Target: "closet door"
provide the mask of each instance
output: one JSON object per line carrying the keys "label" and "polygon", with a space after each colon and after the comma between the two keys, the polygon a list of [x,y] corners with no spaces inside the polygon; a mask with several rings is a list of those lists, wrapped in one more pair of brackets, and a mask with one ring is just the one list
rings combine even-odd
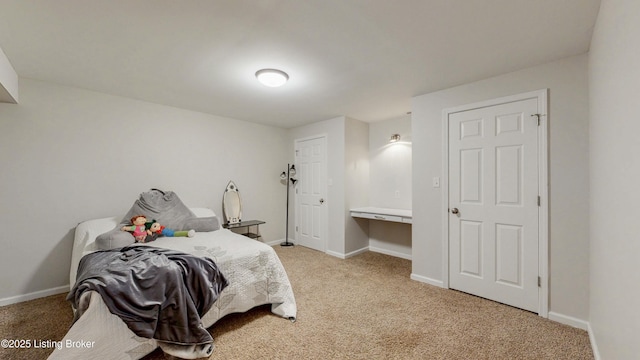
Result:
{"label": "closet door", "polygon": [[537,313],[539,306],[538,269],[539,243],[538,124],[536,116],[538,109],[537,97],[511,102],[449,114],[449,273],[450,287],[459,290]]}

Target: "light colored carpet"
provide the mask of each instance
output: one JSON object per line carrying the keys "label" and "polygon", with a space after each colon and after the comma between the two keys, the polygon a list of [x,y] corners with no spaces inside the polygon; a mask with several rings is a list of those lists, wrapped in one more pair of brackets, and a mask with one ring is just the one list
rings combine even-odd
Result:
{"label": "light colored carpet", "polygon": [[[277,246],[276,250],[284,265],[293,286],[298,308],[298,320],[294,323],[271,314],[269,306],[258,307],[246,313],[226,316],[210,328],[216,347],[210,359],[573,359],[593,359],[588,334],[584,331],[544,319],[535,314],[455,291],[447,290],[410,280],[411,261],[371,252],[343,260],[299,246],[284,248]],[[0,338],[48,339],[61,340],[71,320],[71,312],[63,294],[0,308]],[[0,349],[2,359],[43,359],[53,350],[47,349],[22,351]],[[144,359],[150,360],[170,358],[157,349]]]}

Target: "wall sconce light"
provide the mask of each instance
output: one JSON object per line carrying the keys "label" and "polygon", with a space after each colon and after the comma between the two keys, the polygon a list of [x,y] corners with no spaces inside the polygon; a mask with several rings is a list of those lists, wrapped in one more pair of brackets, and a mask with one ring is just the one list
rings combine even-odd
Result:
{"label": "wall sconce light", "polygon": [[394,143],[400,140],[401,136],[398,134],[394,134],[392,135],[391,136],[391,137],[389,141],[389,143]]}
{"label": "wall sconce light", "polygon": [[293,177],[296,173],[295,164],[287,164],[287,172],[283,171],[280,176],[280,180],[286,180],[286,220],[285,241],[279,245],[284,246],[293,246],[295,243],[290,242],[288,237],[289,223],[289,191],[290,183],[294,184],[298,181]]}

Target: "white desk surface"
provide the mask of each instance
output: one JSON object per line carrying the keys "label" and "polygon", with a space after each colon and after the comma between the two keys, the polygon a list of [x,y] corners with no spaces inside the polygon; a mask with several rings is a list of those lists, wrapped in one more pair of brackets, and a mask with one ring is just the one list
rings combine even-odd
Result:
{"label": "white desk surface", "polygon": [[354,208],[350,209],[350,212],[356,212],[374,214],[388,215],[395,216],[399,216],[408,218],[412,218],[412,210],[402,209],[395,209],[375,207],[362,207],[360,208]]}

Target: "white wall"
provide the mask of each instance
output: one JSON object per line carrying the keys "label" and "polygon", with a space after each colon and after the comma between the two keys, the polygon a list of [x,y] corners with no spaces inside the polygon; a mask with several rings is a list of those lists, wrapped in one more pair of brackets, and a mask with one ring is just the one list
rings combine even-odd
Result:
{"label": "white wall", "polygon": [[297,139],[304,139],[312,136],[323,135],[327,136],[327,161],[328,193],[325,197],[328,215],[327,254],[343,258],[368,247],[367,229],[350,217],[349,208],[367,205],[369,193],[368,181],[369,177],[368,140],[368,124],[348,117],[338,117],[332,119],[290,129],[290,135],[292,143]]}
{"label": "white wall", "polygon": [[[370,164],[371,189],[370,206],[400,209],[411,209],[412,197],[412,172],[411,168],[412,162],[412,145],[411,116],[407,115],[400,118],[369,124]],[[389,143],[390,136],[396,133],[401,134],[401,141],[394,143]]]}
{"label": "white wall", "polygon": [[549,136],[550,212],[550,315],[574,318],[586,325],[589,306],[589,234],[586,226],[589,222],[588,111],[587,55],[582,55],[429,94],[415,97],[412,104],[413,164],[413,278],[436,284],[443,280],[442,257],[442,211],[443,195],[440,188],[433,188],[431,178],[442,177],[442,135],[442,109],[545,88],[550,88]]}
{"label": "white wall", "polygon": [[593,35],[589,60],[590,106],[590,204],[591,218],[590,229],[591,249],[590,314],[589,318],[594,342],[602,359],[638,359],[640,352],[640,273],[637,266],[640,262],[640,181],[640,162],[637,157],[640,152],[640,141],[637,136],[640,131],[640,48],[640,2],[633,0],[603,0]]}
{"label": "white wall", "polygon": [[[290,140],[289,144],[290,157],[293,158],[294,148],[294,143],[296,139],[302,139],[318,135],[326,135],[327,141],[327,170],[328,184],[327,189],[328,193],[325,198],[328,209],[328,223],[327,246],[326,251],[335,255],[343,255],[345,252],[345,219],[344,215],[345,199],[345,117],[338,117],[332,119],[294,128],[289,130],[289,134]],[[295,223],[295,217],[290,215],[290,223]],[[293,228],[290,228],[290,234],[293,234]]]}
{"label": "white wall", "polygon": [[[327,134],[328,170],[329,182],[327,200],[329,223],[327,243],[327,253],[340,257],[347,257],[372,247],[373,250],[407,258],[411,258],[411,225],[355,219],[350,216],[349,209],[356,207],[375,206],[407,209],[411,209],[411,168],[410,117],[407,117],[371,124],[347,117],[341,117],[291,129],[290,135],[293,140],[323,134]],[[387,143],[390,135],[398,132],[404,136],[404,141],[394,145]]]}
{"label": "white wall", "polygon": [[345,224],[345,254],[349,255],[369,248],[369,240],[367,228],[350,216],[350,209],[357,207],[367,206],[369,198],[370,169],[369,162],[369,124],[347,117],[345,120],[345,137],[346,141],[345,146],[345,206],[344,210]]}
{"label": "white wall", "polygon": [[88,219],[112,216],[123,216],[140,193],[154,187],[175,191],[189,207],[212,207],[220,216],[222,194],[228,181],[234,179],[241,193],[244,219],[261,219],[267,222],[260,229],[266,242],[284,238],[285,199],[279,175],[290,158],[286,130],[113,96],[21,78],[21,104],[0,103],[0,226],[3,230],[0,241],[0,302],[27,294],[67,285],[74,227],[80,222]]}
{"label": "white wall", "polygon": [[18,76],[8,59],[0,47],[0,102],[17,103],[19,98],[18,80]]}
{"label": "white wall", "polygon": [[[403,117],[369,124],[370,192],[369,206],[399,209],[412,209],[412,143],[411,116],[407,115]],[[369,222],[369,245],[371,250],[410,259],[412,255],[411,225],[391,222],[362,220]],[[390,136],[396,133],[401,135],[401,141],[394,143],[389,143]]]}

